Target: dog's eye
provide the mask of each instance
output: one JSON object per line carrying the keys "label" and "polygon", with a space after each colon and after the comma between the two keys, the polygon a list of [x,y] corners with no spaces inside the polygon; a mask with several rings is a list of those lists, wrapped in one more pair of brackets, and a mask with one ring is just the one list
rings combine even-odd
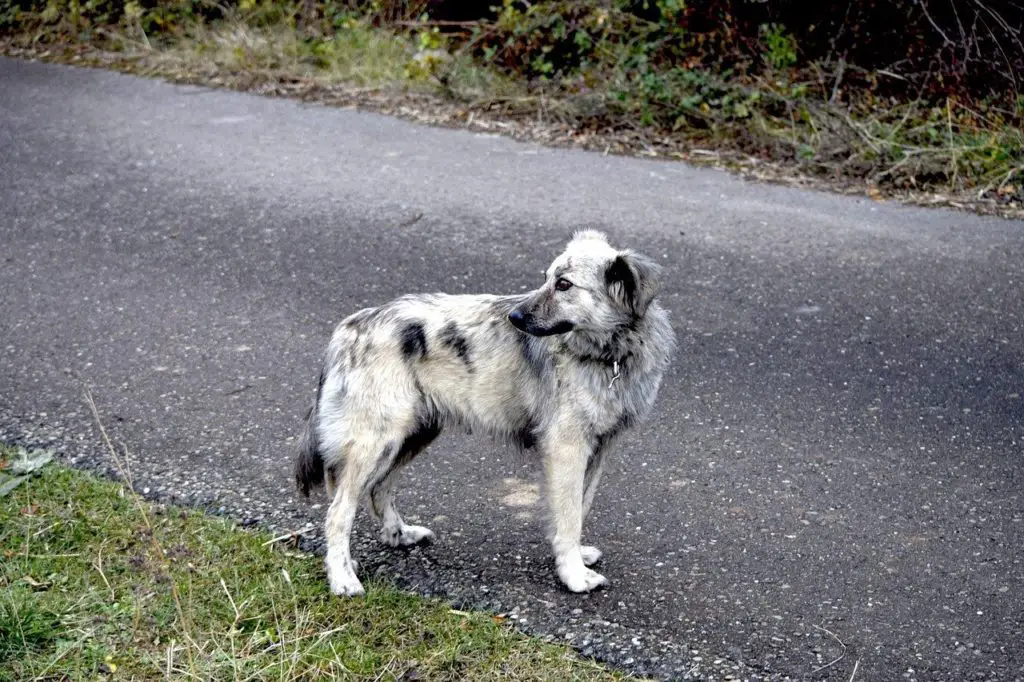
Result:
{"label": "dog's eye", "polygon": [[569,281],[563,278],[560,278],[556,281],[555,286],[556,290],[561,291],[566,291],[571,288],[572,288],[573,284]]}

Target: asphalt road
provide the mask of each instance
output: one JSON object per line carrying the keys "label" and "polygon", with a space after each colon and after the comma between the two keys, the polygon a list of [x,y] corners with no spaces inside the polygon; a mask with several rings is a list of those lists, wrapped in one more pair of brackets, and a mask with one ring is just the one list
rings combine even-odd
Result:
{"label": "asphalt road", "polygon": [[510,614],[528,632],[554,637],[618,666],[659,677],[898,680],[1024,680],[1024,224],[755,184],[682,165],[542,148],[492,136],[417,126],[380,116],[102,73],[0,59],[0,440],[58,447],[76,466],[110,468],[82,393],[88,386],[113,438],[127,446],[136,486],[152,498],[196,504],[280,531],[323,521],[324,497],[301,501],[290,483],[290,450],[315,386],[319,355],[335,322],[356,308],[411,291],[516,292],[531,288],[574,228],[593,225],[660,260],[667,268],[665,300],[682,344],[650,424],[628,437],[603,483],[584,537],[604,549],[609,588],[584,597],[559,589],[535,496],[536,466],[485,440],[447,435],[412,466],[399,498],[406,515],[435,529],[438,543],[408,552],[381,551],[361,515],[354,548],[365,575],[380,574],[412,590]]}

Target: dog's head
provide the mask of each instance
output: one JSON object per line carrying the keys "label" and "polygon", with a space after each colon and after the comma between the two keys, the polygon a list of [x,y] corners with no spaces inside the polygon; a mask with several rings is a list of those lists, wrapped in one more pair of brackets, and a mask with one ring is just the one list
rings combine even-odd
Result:
{"label": "dog's head", "polygon": [[659,266],[646,257],[629,250],[618,250],[610,246],[602,233],[588,230],[576,233],[564,252],[554,260],[546,272],[544,284],[509,312],[509,320],[519,330],[535,336],[562,334],[575,330],[603,334],[622,326],[633,324],[646,313],[659,288]]}

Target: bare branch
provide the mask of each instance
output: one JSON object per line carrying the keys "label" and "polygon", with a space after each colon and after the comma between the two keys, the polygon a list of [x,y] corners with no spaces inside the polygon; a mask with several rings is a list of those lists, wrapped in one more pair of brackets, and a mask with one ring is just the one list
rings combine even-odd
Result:
{"label": "bare branch", "polygon": [[928,10],[926,0],[921,0],[920,5],[925,16],[934,29],[943,39],[946,45],[952,45],[953,42],[934,20]]}

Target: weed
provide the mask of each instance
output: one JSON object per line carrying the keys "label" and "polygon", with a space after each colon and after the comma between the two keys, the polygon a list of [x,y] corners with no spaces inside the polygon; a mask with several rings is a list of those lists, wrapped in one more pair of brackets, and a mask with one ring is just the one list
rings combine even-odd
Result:
{"label": "weed", "polygon": [[763,58],[770,68],[777,70],[783,70],[793,67],[798,61],[796,40],[786,32],[785,27],[778,24],[764,24],[759,28],[764,48]]}

